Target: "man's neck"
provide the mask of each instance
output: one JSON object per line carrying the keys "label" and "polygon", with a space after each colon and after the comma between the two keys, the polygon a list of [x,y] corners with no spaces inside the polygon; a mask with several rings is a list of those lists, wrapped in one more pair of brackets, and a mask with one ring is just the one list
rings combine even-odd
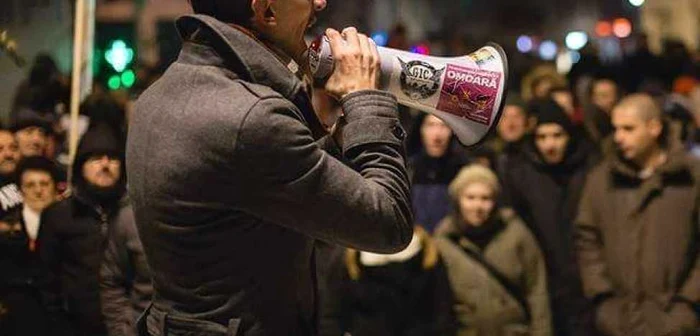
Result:
{"label": "man's neck", "polygon": [[255,31],[246,27],[232,24],[231,26],[246,34],[263,45],[275,55],[281,63],[289,69],[289,70],[300,78],[303,78],[303,75],[309,73],[307,61],[305,61],[306,55],[306,51],[300,48],[299,52],[293,52],[286,50],[290,48],[283,48],[279,46]]}
{"label": "man's neck", "polygon": [[644,158],[640,159],[637,163],[640,169],[639,174],[641,178],[647,178],[653,174],[659,166],[663,165],[667,160],[667,153],[661,147],[656,147],[647,154]]}
{"label": "man's neck", "polygon": [[23,212],[24,210],[26,214],[27,213],[38,215],[41,214],[42,210],[29,204],[26,204],[26,202],[23,208]]}

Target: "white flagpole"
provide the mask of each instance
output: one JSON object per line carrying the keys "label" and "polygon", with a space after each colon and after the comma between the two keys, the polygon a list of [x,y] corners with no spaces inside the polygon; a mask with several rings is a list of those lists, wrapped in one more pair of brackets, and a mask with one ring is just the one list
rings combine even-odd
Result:
{"label": "white flagpole", "polygon": [[83,99],[89,94],[92,84],[92,63],[94,28],[94,20],[95,4],[94,0],[76,0],[74,20],[73,58],[72,71],[72,85],[71,89],[70,114],[69,155],[71,169],[68,170],[69,187],[72,180],[72,167],[77,151],[79,133],[78,128],[79,107]]}

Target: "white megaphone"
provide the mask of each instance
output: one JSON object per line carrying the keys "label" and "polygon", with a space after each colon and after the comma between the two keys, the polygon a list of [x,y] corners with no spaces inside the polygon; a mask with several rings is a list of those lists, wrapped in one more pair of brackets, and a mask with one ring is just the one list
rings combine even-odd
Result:
{"label": "white megaphone", "polygon": [[[467,56],[448,58],[427,56],[378,46],[381,62],[381,89],[392,92],[397,98],[400,104],[432,114],[441,119],[450,127],[463,145],[470,146],[480,143],[498,123],[505,100],[508,77],[508,68],[506,55],[502,48],[493,42]],[[320,35],[311,45],[309,55],[310,68],[315,80],[324,82],[332,73],[335,65],[331,52],[329,39],[324,35]]]}

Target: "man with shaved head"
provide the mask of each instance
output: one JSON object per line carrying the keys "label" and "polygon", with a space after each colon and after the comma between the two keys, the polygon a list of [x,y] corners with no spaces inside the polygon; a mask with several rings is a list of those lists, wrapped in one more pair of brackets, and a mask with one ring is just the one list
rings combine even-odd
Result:
{"label": "man with shaved head", "polygon": [[622,100],[612,111],[612,120],[617,152],[591,172],[585,186],[576,223],[576,245],[584,292],[596,304],[596,325],[604,335],[697,335],[700,327],[697,314],[700,302],[700,261],[698,257],[698,234],[700,227],[698,215],[700,196],[700,165],[680,150],[667,145],[664,123],[659,106],[648,95],[632,95]]}
{"label": "man with shaved head", "polygon": [[664,161],[667,155],[664,145],[666,139],[662,138],[663,124],[660,108],[650,96],[644,95],[632,95],[625,99],[613,110],[612,119],[614,129],[614,141],[617,146],[618,154],[625,160],[639,170],[639,174],[650,174],[653,169]]}

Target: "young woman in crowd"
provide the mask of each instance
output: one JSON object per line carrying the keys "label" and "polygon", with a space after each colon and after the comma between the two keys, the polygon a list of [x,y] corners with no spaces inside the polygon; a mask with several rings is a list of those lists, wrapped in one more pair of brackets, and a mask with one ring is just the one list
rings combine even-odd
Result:
{"label": "young woman in crowd", "polygon": [[453,212],[441,222],[436,231],[436,244],[444,261],[455,298],[455,311],[459,324],[459,336],[476,336],[525,335],[538,336],[551,335],[551,315],[547,291],[545,261],[534,237],[521,220],[508,211],[497,208],[496,201],[500,187],[497,176],[490,170],[480,165],[472,165],[462,169],[449,186],[449,194],[453,204]]}

